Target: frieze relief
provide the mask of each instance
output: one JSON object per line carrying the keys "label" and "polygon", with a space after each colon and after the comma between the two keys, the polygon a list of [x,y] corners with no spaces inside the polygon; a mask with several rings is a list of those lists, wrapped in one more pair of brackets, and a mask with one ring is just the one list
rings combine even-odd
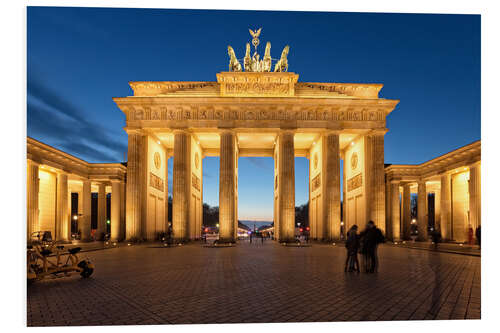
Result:
{"label": "frieze relief", "polygon": [[201,187],[201,183],[199,178],[193,173],[192,174],[192,184],[193,188],[194,188],[198,191],[200,191]]}
{"label": "frieze relief", "polygon": [[321,173],[318,174],[318,175],[313,178],[311,188],[311,192],[313,192],[317,190],[321,185]]}
{"label": "frieze relief", "polygon": [[167,120],[171,121],[176,120],[287,120],[310,121],[384,121],[386,113],[382,110],[340,110],[333,108],[317,108],[319,109],[290,107],[278,109],[265,110],[256,107],[249,108],[235,109],[225,108],[227,109],[196,107],[189,108],[175,107],[141,107],[135,106],[128,109],[127,116],[128,120]]}
{"label": "frieze relief", "polygon": [[164,183],[163,179],[150,172],[150,186],[162,192],[164,191]]}
{"label": "frieze relief", "polygon": [[361,173],[347,180],[347,191],[349,192],[354,190],[362,186],[362,184],[363,178],[362,180],[362,175]]}

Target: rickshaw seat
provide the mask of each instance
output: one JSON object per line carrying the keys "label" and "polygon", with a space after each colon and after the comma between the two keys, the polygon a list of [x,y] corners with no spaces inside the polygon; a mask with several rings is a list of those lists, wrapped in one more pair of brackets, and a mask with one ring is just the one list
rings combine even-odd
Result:
{"label": "rickshaw seat", "polygon": [[81,249],[81,247],[74,247],[76,248],[72,248],[68,249],[68,251],[70,254],[74,254],[78,253]]}

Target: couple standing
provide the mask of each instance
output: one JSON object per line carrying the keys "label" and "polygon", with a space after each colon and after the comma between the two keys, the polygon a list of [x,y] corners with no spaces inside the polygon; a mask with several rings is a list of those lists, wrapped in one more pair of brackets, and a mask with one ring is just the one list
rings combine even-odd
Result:
{"label": "couple standing", "polygon": [[357,257],[357,253],[360,252],[363,256],[364,269],[366,273],[375,273],[378,267],[377,248],[379,244],[385,241],[384,237],[380,229],[376,227],[373,221],[369,221],[366,226],[365,230],[358,234],[357,232],[358,228],[357,225],[353,225],[349,230],[347,234],[346,244],[347,252],[347,257],[345,265],[345,271],[353,272],[354,271],[359,272],[359,262]]}

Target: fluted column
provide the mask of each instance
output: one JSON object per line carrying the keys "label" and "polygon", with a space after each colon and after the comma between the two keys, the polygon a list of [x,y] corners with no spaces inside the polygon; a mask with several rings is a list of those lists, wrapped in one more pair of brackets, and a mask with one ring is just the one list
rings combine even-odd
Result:
{"label": "fluted column", "polygon": [[478,163],[470,167],[469,184],[469,203],[470,219],[470,223],[474,231],[475,231],[478,226],[481,225],[481,177],[480,164]]}
{"label": "fluted column", "polygon": [[188,238],[188,233],[189,201],[190,199],[188,189],[189,184],[188,180],[189,156],[189,133],[179,130],[174,132],[174,154],[173,177],[173,213],[172,218],[174,238],[178,240],[184,240]]}
{"label": "fluted column", "polygon": [[398,241],[401,239],[400,222],[400,201],[399,197],[400,193],[399,188],[399,182],[393,180],[390,185],[391,189],[391,215],[392,233],[393,241]]}
{"label": "fluted column", "polygon": [[126,236],[126,185],[124,181],[120,182],[120,191],[121,195],[120,200],[120,234],[119,238],[120,240],[124,240]]}
{"label": "fluted column", "polygon": [[143,136],[139,133],[130,131],[128,134],[127,177],[126,192],[126,239],[137,238],[141,238],[142,195],[142,188],[143,176],[142,172],[143,146]]}
{"label": "fluted column", "polygon": [[441,196],[441,192],[440,190],[436,190],[434,193],[434,211],[435,225],[435,229],[439,231],[441,230],[440,221],[441,221],[441,217],[440,208],[441,204],[440,200]]}
{"label": "fluted column", "polygon": [[57,178],[57,187],[56,218],[56,240],[61,241],[68,241],[70,232],[70,215],[68,212],[68,178],[67,174],[63,173],[58,173]]}
{"label": "fluted column", "polygon": [[111,235],[110,239],[114,241],[119,241],[122,233],[121,230],[121,196],[122,198],[121,189],[121,181],[111,181],[112,186],[111,199]]}
{"label": "fluted column", "polygon": [[440,205],[441,219],[440,223],[441,231],[442,238],[446,240],[452,240],[451,231],[451,178],[450,174],[442,174],[441,177],[441,196]]}
{"label": "fluted column", "polygon": [[410,184],[406,184],[403,186],[402,207],[402,213],[403,217],[402,222],[402,231],[403,239],[408,240],[411,238],[411,193]]}
{"label": "fluted column", "polygon": [[39,168],[38,164],[28,159],[27,166],[27,240],[29,241],[33,232],[39,231]]}
{"label": "fluted column", "polygon": [[165,161],[165,173],[164,177],[165,181],[164,180],[165,187],[164,206],[164,220],[165,218],[164,225],[164,230],[167,231],[169,230],[169,219],[168,221],[169,212],[168,197],[169,199],[168,180],[168,163],[169,155],[167,150]]}
{"label": "fluted column", "polygon": [[279,215],[280,223],[279,223],[281,234],[280,241],[293,241],[295,237],[295,186],[294,163],[294,132],[289,130],[283,130],[279,135],[279,150],[280,154],[279,161],[279,174],[278,178],[279,194]]}
{"label": "fluted column", "polygon": [[368,216],[370,220],[374,221],[378,228],[385,232],[385,182],[384,159],[384,137],[385,131],[377,131],[367,136],[367,154],[365,163],[368,167],[367,174],[367,186],[368,184],[367,200]]}
{"label": "fluted column", "polygon": [[82,215],[79,220],[79,228],[81,231],[81,241],[89,241],[91,238],[91,184],[90,180],[83,180],[82,199]]}
{"label": "fluted column", "polygon": [[98,213],[97,220],[96,239],[101,240],[102,233],[105,233],[106,229],[106,197],[105,184],[99,182],[98,187]]}
{"label": "fluted column", "polygon": [[235,134],[229,130],[223,130],[220,134],[220,174],[219,197],[219,238],[223,241],[234,241],[235,227],[236,223],[235,218]]}
{"label": "fluted column", "polygon": [[427,200],[427,196],[426,185],[425,181],[418,181],[418,201],[417,205],[418,223],[418,240],[423,241],[427,241],[428,231],[428,221]]}
{"label": "fluted column", "polygon": [[325,202],[326,233],[327,238],[336,240],[340,238],[340,167],[339,144],[339,134],[334,132],[325,135],[324,163],[325,195]]}

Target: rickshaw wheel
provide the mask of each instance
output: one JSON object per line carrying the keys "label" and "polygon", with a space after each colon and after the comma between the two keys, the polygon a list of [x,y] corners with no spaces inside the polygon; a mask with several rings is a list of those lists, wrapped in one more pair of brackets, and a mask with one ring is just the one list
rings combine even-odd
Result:
{"label": "rickshaw wheel", "polygon": [[87,278],[90,277],[93,272],[93,268],[91,268],[85,267],[80,274],[83,278]]}

